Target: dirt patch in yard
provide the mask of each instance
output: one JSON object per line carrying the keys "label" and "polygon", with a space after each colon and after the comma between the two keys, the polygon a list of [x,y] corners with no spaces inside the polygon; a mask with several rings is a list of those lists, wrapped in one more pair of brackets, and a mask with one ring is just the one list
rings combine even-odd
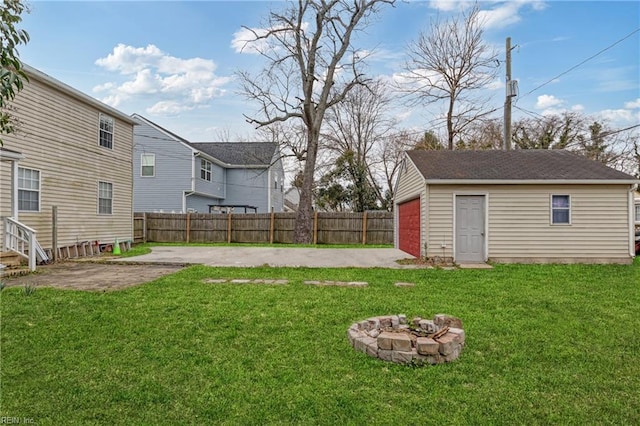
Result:
{"label": "dirt patch in yard", "polygon": [[102,291],[117,290],[144,283],[181,270],[184,266],[178,265],[97,263],[83,262],[63,262],[51,265],[39,266],[36,273],[14,277],[6,277],[2,279],[6,287],[30,285],[38,287],[51,287],[63,289],[69,289],[91,291]]}

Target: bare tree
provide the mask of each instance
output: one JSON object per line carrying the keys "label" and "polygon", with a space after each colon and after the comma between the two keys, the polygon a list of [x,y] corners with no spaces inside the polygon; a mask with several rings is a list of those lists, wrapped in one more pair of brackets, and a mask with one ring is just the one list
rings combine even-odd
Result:
{"label": "bare tree", "polygon": [[627,131],[635,127],[614,130],[609,127],[608,123],[604,122],[594,121],[585,132],[577,137],[578,141],[576,148],[583,155],[593,160],[601,162],[606,165],[634,175],[638,172],[637,165],[637,153],[638,135]]}
{"label": "bare tree", "polygon": [[393,201],[395,194],[395,182],[400,169],[401,164],[404,157],[404,152],[408,150],[417,148],[420,144],[421,139],[413,134],[406,131],[399,131],[390,137],[386,143],[378,147],[380,151],[376,154],[380,160],[381,169],[384,175],[384,179],[386,186],[382,207],[389,210],[393,209]]}
{"label": "bare tree", "polygon": [[396,0],[300,0],[291,3],[283,12],[271,11],[265,31],[246,28],[254,35],[247,45],[259,52],[268,61],[261,73],[255,76],[243,71],[239,75],[245,96],[260,106],[258,117],[246,117],[249,122],[259,127],[292,120],[301,120],[304,125],[306,134],[306,151],[300,198],[293,240],[298,243],[307,243],[311,241],[313,220],[312,209],[312,193],[320,133],[327,109],[339,104],[351,89],[367,82],[359,69],[365,55],[351,47],[352,37],[383,4],[394,4]]}
{"label": "bare tree", "polygon": [[447,147],[453,150],[456,136],[462,133],[467,126],[492,112],[486,109],[487,100],[475,95],[477,91],[484,88],[495,79],[498,71],[497,52],[483,41],[483,25],[479,17],[479,8],[476,4],[469,12],[462,12],[448,20],[437,19],[432,24],[429,32],[421,32],[416,41],[410,44],[408,50],[409,58],[404,66],[406,71],[400,89],[407,94],[414,104],[446,102]]}
{"label": "bare tree", "polygon": [[352,207],[354,211],[362,211],[376,207],[372,201],[377,199],[381,204],[384,200],[384,194],[377,180],[377,167],[381,160],[375,156],[375,147],[386,143],[393,128],[394,122],[389,116],[390,98],[384,83],[380,80],[376,80],[365,86],[358,86],[351,90],[343,101],[327,111],[326,126],[322,138],[327,150],[333,153],[334,164],[342,168],[342,177],[352,189]]}
{"label": "bare tree", "polygon": [[465,132],[464,136],[459,139],[456,143],[461,149],[474,150],[489,150],[494,149],[498,150],[502,149],[503,139],[503,122],[498,119],[490,119],[486,120],[480,120],[473,123]]}
{"label": "bare tree", "polygon": [[526,118],[516,121],[513,126],[513,131],[512,138],[516,147],[522,149],[566,149],[574,147],[578,141],[578,137],[584,132],[585,117],[576,112],[565,112],[558,115],[550,115],[538,118]]}

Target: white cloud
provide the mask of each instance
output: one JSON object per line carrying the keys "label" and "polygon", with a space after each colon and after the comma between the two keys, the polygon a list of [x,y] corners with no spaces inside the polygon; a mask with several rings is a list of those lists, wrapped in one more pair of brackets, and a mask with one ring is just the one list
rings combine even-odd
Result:
{"label": "white cloud", "polygon": [[258,54],[267,50],[269,46],[267,40],[265,39],[256,40],[256,38],[266,35],[267,31],[266,29],[256,29],[242,28],[233,34],[233,38],[231,42],[231,46],[236,53],[247,53]]}
{"label": "white cloud", "polygon": [[[529,7],[535,11],[540,11],[546,8],[546,2],[539,0],[495,1],[488,2],[481,2],[479,16],[480,21],[485,28],[503,28],[516,23],[520,22],[522,18],[520,14],[522,9]],[[476,3],[472,1],[450,0],[433,0],[428,3],[430,8],[443,12],[450,12],[457,13],[473,7]]]}
{"label": "white cloud", "polygon": [[95,63],[100,66],[110,71],[117,71],[123,74],[131,74],[140,71],[150,64],[155,63],[165,54],[153,44],[143,48],[138,48],[122,44],[118,44],[109,55],[103,58],[99,58]]}
{"label": "white cloud", "polygon": [[165,53],[156,46],[136,47],[118,44],[108,56],[96,60],[96,65],[117,73],[125,78],[118,82],[109,82],[93,87],[94,92],[103,94],[102,101],[112,106],[116,107],[129,100],[142,97],[152,100],[155,104],[146,111],[155,114],[173,114],[205,105],[214,98],[224,93],[223,87],[231,81],[231,77],[220,77],[215,74],[216,64],[211,60],[200,58],[178,58]]}
{"label": "white cloud", "polygon": [[485,28],[502,28],[519,22],[521,18],[518,12],[524,5],[523,3],[515,2],[507,2],[493,9],[487,10],[481,10],[479,13],[479,19]]}
{"label": "white cloud", "polygon": [[458,0],[433,0],[429,2],[429,7],[435,9],[442,11],[448,12],[453,11],[464,9],[464,8],[469,6],[470,2],[462,2]]}
{"label": "white cloud", "polygon": [[172,101],[162,101],[155,104],[151,107],[146,109],[147,113],[155,115],[176,115],[180,113],[180,112],[192,110],[196,107],[193,106],[185,105],[178,102]]}
{"label": "white cloud", "polygon": [[640,98],[637,99],[633,101],[627,102],[624,104],[625,108],[630,109],[636,109],[640,108]]}
{"label": "white cloud", "polygon": [[552,95],[539,95],[535,107],[535,108],[540,109],[548,109],[560,106],[564,104],[563,100],[559,99]]}
{"label": "white cloud", "polygon": [[597,115],[608,121],[609,121],[617,125],[623,125],[631,123],[640,123],[640,111],[633,111],[629,109],[608,109],[606,110],[600,111]]}

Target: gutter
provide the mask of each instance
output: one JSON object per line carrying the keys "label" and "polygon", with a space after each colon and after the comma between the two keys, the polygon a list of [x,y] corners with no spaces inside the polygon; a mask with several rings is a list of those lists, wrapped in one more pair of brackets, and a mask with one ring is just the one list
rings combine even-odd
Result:
{"label": "gutter", "polygon": [[621,180],[608,179],[598,180],[594,179],[590,180],[586,179],[570,180],[555,179],[551,180],[538,179],[534,180],[511,180],[497,179],[493,180],[489,179],[426,179],[425,182],[430,185],[458,185],[462,184],[469,185],[505,185],[509,184],[542,185],[556,184],[561,185],[569,185],[574,184],[578,185],[589,184],[608,185],[617,184],[615,185],[628,184],[633,185],[638,183],[638,180]]}

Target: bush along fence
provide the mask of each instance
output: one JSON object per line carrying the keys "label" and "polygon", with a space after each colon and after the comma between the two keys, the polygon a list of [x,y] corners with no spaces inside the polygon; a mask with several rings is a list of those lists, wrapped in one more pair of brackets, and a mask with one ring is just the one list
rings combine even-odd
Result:
{"label": "bush along fence", "polygon": [[[293,243],[295,213],[235,214],[215,214],[193,213],[180,214],[168,213],[134,213],[134,238],[136,243],[143,242],[225,243]],[[381,211],[359,213],[314,213],[313,244],[393,244],[393,213]]]}

